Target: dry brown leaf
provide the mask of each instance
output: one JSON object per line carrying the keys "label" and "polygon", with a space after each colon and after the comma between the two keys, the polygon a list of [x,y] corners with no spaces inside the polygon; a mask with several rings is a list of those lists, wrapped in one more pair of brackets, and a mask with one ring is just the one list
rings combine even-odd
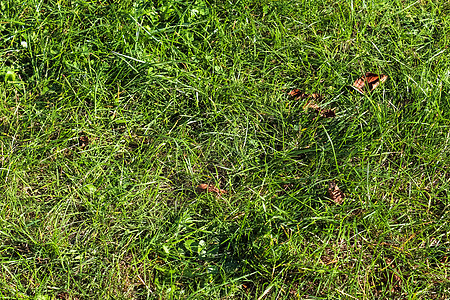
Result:
{"label": "dry brown leaf", "polygon": [[321,116],[325,118],[334,118],[336,115],[334,111],[330,109],[324,109],[320,111]]}
{"label": "dry brown leaf", "polygon": [[84,149],[87,145],[88,147],[89,142],[89,138],[87,136],[83,135],[79,137],[79,145],[81,149]]}
{"label": "dry brown leaf", "polygon": [[312,101],[308,101],[303,107],[305,111],[306,110],[310,108],[314,109],[321,117],[328,118],[332,118],[336,117],[334,110],[330,109],[321,109],[319,105],[315,102],[311,100]]}
{"label": "dry brown leaf", "polygon": [[318,103],[318,102],[322,100],[322,96],[318,93],[308,94],[302,92],[298,89],[292,89],[288,94],[296,100],[298,100],[307,99],[307,100],[303,107],[304,110],[312,109],[322,117],[327,118],[332,118],[336,116],[335,112],[333,110],[329,109],[322,109]]}
{"label": "dry brown leaf", "polygon": [[287,94],[290,96],[296,99],[296,100],[301,99],[309,98],[308,97],[309,95],[302,92],[298,89],[294,89],[292,90]]}
{"label": "dry brown leaf", "polygon": [[311,101],[307,101],[303,107],[304,110],[306,110],[310,108],[311,108],[317,111],[318,112],[320,111],[320,107],[315,101],[309,100]]}
{"label": "dry brown leaf", "polygon": [[287,94],[290,96],[296,99],[296,100],[312,98],[315,100],[321,100],[322,96],[319,94],[315,93],[311,94],[307,94],[303,92],[298,89],[293,89]]}
{"label": "dry brown leaf", "polygon": [[322,96],[320,94],[314,93],[309,96],[311,97],[315,100],[322,100]]}
{"label": "dry brown leaf", "polygon": [[70,299],[70,297],[69,293],[65,292],[61,292],[57,294],[56,299],[67,300],[65,299]]}
{"label": "dry brown leaf", "polygon": [[388,76],[383,74],[378,75],[374,73],[368,72],[366,72],[365,75],[359,78],[355,81],[353,85],[359,92],[363,94],[366,92],[370,92],[374,90],[379,84],[384,82],[387,80]]}
{"label": "dry brown leaf", "polygon": [[201,184],[197,186],[197,190],[200,192],[208,192],[218,194],[216,195],[220,196],[227,193],[227,191],[218,188],[213,185],[203,184]]}
{"label": "dry brown leaf", "polygon": [[339,188],[335,182],[336,181],[333,181],[329,182],[328,194],[330,199],[337,204],[342,204],[344,200],[345,195],[344,194]]}
{"label": "dry brown leaf", "polygon": [[299,89],[294,89],[292,90],[287,94],[292,97],[296,97],[300,95],[298,94],[302,94],[301,93]]}

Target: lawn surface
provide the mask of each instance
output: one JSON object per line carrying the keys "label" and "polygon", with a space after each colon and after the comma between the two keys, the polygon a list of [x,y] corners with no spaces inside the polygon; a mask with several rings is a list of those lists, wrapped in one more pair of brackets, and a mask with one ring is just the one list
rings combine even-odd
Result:
{"label": "lawn surface", "polygon": [[[450,175],[450,106],[448,93],[450,84],[450,6],[447,1],[317,0],[145,1],[1,0],[0,9],[0,299],[448,299],[450,295]],[[373,92],[362,94],[349,86],[366,72],[389,75]],[[344,196],[337,201],[327,193],[330,182],[337,184]],[[317,99],[288,96],[294,87],[305,93],[322,95]]]}

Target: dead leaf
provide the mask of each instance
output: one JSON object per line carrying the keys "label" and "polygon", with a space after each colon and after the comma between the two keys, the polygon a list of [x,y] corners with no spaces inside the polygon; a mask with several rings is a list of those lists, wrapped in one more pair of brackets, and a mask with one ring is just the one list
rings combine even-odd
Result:
{"label": "dead leaf", "polygon": [[56,295],[56,299],[67,300],[65,299],[70,299],[70,297],[69,293],[65,292],[61,292]]}
{"label": "dead leaf", "polygon": [[342,204],[344,200],[345,195],[344,194],[339,188],[335,182],[336,181],[333,181],[329,182],[328,194],[330,199],[337,204]]}
{"label": "dead leaf", "polygon": [[310,100],[303,106],[304,110],[308,110],[310,108],[315,110],[321,117],[328,118],[332,118],[336,117],[336,113],[331,109],[322,109],[315,101],[311,100]]}
{"label": "dead leaf", "polygon": [[216,195],[220,196],[227,193],[227,191],[222,189],[220,189],[216,187],[213,185],[203,184],[201,184],[197,186],[197,190],[200,192],[208,192],[218,194]]}
{"label": "dead leaf", "polygon": [[83,135],[79,137],[79,145],[81,149],[85,148],[89,143],[89,138],[87,136]]}
{"label": "dead leaf", "polygon": [[287,94],[290,96],[296,99],[296,100],[301,99],[309,98],[308,97],[309,95],[302,92],[298,89],[294,89],[292,90]]}
{"label": "dead leaf", "polygon": [[287,94],[290,96],[296,99],[296,100],[312,98],[315,100],[321,100],[322,98],[323,97],[319,94],[315,93],[311,94],[307,94],[303,92],[298,89],[293,89]]}
{"label": "dead leaf", "polygon": [[298,89],[292,89],[288,94],[296,100],[298,100],[307,99],[307,100],[303,107],[304,110],[312,109],[322,117],[327,118],[332,118],[336,116],[335,112],[333,110],[329,109],[322,109],[318,103],[322,100],[322,95],[318,94],[319,93],[307,94],[302,92]]}
{"label": "dead leaf", "polygon": [[373,91],[379,84],[384,82],[387,80],[388,76],[383,74],[379,75],[370,72],[366,72],[365,75],[359,78],[355,81],[353,85],[360,93],[364,94],[364,93]]}
{"label": "dead leaf", "polygon": [[320,111],[321,116],[325,118],[334,118],[336,115],[334,111],[330,109],[324,109]]}
{"label": "dead leaf", "polygon": [[314,101],[307,101],[305,105],[303,107],[304,110],[306,110],[310,108],[311,108],[317,111],[320,111],[320,106]]}

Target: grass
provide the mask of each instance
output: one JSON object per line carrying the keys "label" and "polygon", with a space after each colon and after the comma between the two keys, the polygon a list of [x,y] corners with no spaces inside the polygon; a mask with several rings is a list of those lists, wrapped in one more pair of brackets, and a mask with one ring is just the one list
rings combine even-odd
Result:
{"label": "grass", "polygon": [[[162,1],[5,0],[0,3],[0,178],[2,194],[0,206],[0,295],[2,299],[447,299],[450,295],[449,262],[449,152],[450,137],[449,80],[450,6],[444,1],[332,1],[326,0],[304,1]],[[323,95],[322,106],[337,112],[335,118],[323,118],[303,108],[307,100],[293,99],[286,94],[294,88]],[[388,81],[366,96],[346,88],[367,71],[389,75]],[[328,182],[335,181],[345,194],[344,203],[337,205],[327,197]],[[205,183],[227,190],[227,194],[202,193],[195,187]]]}

